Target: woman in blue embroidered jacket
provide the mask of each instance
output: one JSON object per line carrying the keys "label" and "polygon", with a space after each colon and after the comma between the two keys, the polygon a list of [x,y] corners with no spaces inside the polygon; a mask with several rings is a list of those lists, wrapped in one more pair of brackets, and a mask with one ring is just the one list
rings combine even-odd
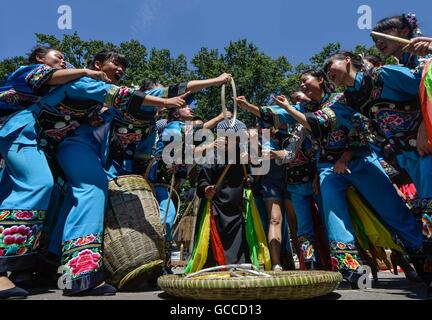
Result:
{"label": "woman in blue embroidered jacket", "polygon": [[32,105],[45,94],[50,90],[50,86],[60,85],[84,76],[106,81],[107,79],[103,72],[86,69],[66,69],[67,65],[61,52],[55,49],[43,46],[38,46],[33,49],[28,58],[29,65],[23,66],[19,68],[11,74],[0,88],[0,119],[4,119],[14,113]]}
{"label": "woman in blue embroidered jacket", "polygon": [[[52,177],[44,155],[38,150],[35,123],[35,118],[38,117],[38,128],[42,128],[43,136],[60,142],[69,131],[74,131],[79,124],[79,119],[85,118],[94,113],[96,104],[104,103],[119,109],[126,118],[139,122],[140,118],[139,109],[141,105],[153,104],[157,106],[168,106],[181,107],[185,102],[182,97],[164,99],[148,96],[138,90],[125,87],[120,87],[104,82],[97,81],[86,76],[67,84],[57,87],[38,102],[27,109],[18,113],[8,120],[0,131],[0,137],[6,141],[11,140],[15,144],[25,144],[28,149],[27,154],[23,157],[14,159],[21,167],[27,179],[29,173],[35,165],[38,169],[38,173],[42,180],[28,182],[28,190],[38,196],[31,198],[33,208],[38,215],[39,221],[43,220],[43,213],[47,208],[52,185]],[[78,281],[77,286],[82,289],[82,283],[85,283],[85,289],[90,289],[99,283],[98,277],[96,277],[91,279],[86,283]],[[87,101],[91,100],[95,103],[87,104],[78,104],[79,109],[68,108],[69,101]],[[78,265],[73,268],[71,267],[72,274],[76,275],[83,269]],[[112,74],[106,76],[113,82],[118,74],[116,69]],[[37,188],[42,188],[43,194],[33,192]],[[99,178],[99,176],[91,172],[89,179],[93,176]],[[77,288],[72,285],[71,292],[76,292]],[[78,263],[83,260],[78,259],[73,260]],[[47,143],[40,139],[42,145]],[[78,243],[71,241],[72,246]],[[97,254],[91,255],[94,259]],[[69,243],[64,243],[66,248]],[[90,243],[91,239],[85,239]],[[79,155],[85,157],[87,154]],[[70,104],[75,107],[78,105]],[[91,264],[93,267],[96,262]],[[69,292],[66,288],[65,293]]]}
{"label": "woman in blue embroidered jacket", "polygon": [[[398,16],[389,17],[381,20],[375,26],[373,31],[382,33],[398,37],[409,40],[414,39],[417,37],[421,36],[421,32],[418,26],[418,22],[415,14],[409,13],[411,14],[405,14]],[[410,69],[415,69],[422,65],[419,56],[411,52],[407,52],[402,45],[396,42],[372,36],[378,50],[387,58],[392,57],[398,59],[399,64]]]}
{"label": "woman in blue embroidered jacket", "polygon": [[[5,159],[6,167],[2,173],[0,196],[0,235],[2,235],[0,242],[0,296],[27,296],[27,292],[15,287],[3,274],[7,271],[18,271],[31,268],[35,261],[35,253],[37,249],[46,207],[45,205],[38,206],[38,201],[49,202],[51,181],[50,175],[43,175],[44,170],[27,170],[25,164],[26,162],[34,168],[41,167],[47,169],[42,153],[32,146],[36,145],[27,138],[32,134],[20,136],[19,131],[25,129],[25,123],[21,123],[13,114],[25,109],[40,100],[42,96],[48,93],[53,86],[60,85],[79,78],[83,76],[87,76],[103,80],[107,78],[104,73],[86,69],[65,69],[66,64],[62,53],[55,49],[42,46],[37,46],[28,56],[29,65],[21,67],[11,74],[0,89],[0,117],[5,123],[0,135],[0,153]],[[37,153],[41,158],[31,159],[31,153]],[[21,237],[18,242],[12,241],[12,237]]]}
{"label": "woman in blue embroidered jacket", "polygon": [[[65,295],[71,295],[91,289],[103,281],[101,246],[103,227],[103,220],[108,189],[108,180],[121,174],[122,161],[118,161],[117,168],[112,165],[116,159],[112,154],[118,155],[120,159],[130,146],[143,138],[148,136],[154,126],[155,108],[148,104],[141,103],[126,111],[115,108],[110,108],[104,117],[105,123],[94,129],[84,120],[89,119],[89,113],[84,118],[82,114],[70,114],[69,122],[71,133],[64,132],[56,133],[56,121],[51,121],[52,114],[40,115],[39,120],[43,129],[42,135],[47,139],[59,137],[57,145],[54,149],[57,160],[71,188],[62,207],[61,213],[50,243],[50,252],[58,253],[58,245],[61,238],[62,248],[62,261],[66,274],[71,277],[72,288],[63,290]],[[174,96],[182,94],[183,99],[190,93],[186,90],[193,92],[209,86],[224,83],[230,79],[229,75],[225,74],[218,78],[207,80],[192,81],[178,85],[147,91],[145,96],[155,98],[162,97],[172,100]],[[104,51],[95,56],[92,68],[105,72],[112,82],[118,82],[122,77],[127,66],[127,60],[116,52]],[[81,270],[74,267],[76,261],[80,261],[81,257],[94,257],[94,268]],[[63,110],[76,110],[83,105],[73,100],[69,94],[69,99],[62,101],[58,109]],[[82,159],[82,165],[77,166],[73,159],[79,153]],[[71,121],[76,121],[80,124],[79,128],[75,129]],[[98,105],[89,98],[84,104]],[[114,291],[105,285],[107,295]],[[56,146],[56,142],[48,144]],[[69,124],[65,123],[65,129]],[[109,168],[108,172],[103,168]]]}
{"label": "woman in blue embroidered jacket", "polygon": [[[239,106],[256,115],[260,122],[264,122],[268,126],[278,127],[278,133],[273,135],[270,148],[273,155],[269,173],[262,180],[264,192],[263,198],[270,216],[270,224],[268,238],[273,266],[279,264],[280,248],[280,242],[286,240],[281,238],[282,214],[284,210],[289,211],[290,200],[294,208],[298,227],[289,228],[297,233],[301,261],[309,270],[322,268],[319,257],[315,252],[316,246],[311,245],[316,240],[313,228],[312,213],[314,201],[321,203],[319,195],[314,199],[313,181],[316,172],[313,157],[314,152],[310,140],[306,139],[301,143],[301,148],[297,151],[288,164],[284,161],[276,161],[281,158],[288,141],[293,138],[292,134],[296,135],[300,133],[293,130],[297,123],[284,109],[277,106],[269,106],[260,108],[248,102],[244,96],[236,98]],[[312,111],[317,107],[310,103],[305,103],[294,106],[303,112]],[[274,245],[278,240],[279,247]]]}
{"label": "woman in blue embroidered jacket", "polygon": [[[281,96],[276,98],[276,103],[283,107],[298,121],[305,126],[319,142],[321,146],[318,157],[318,167],[324,211],[324,220],[330,242],[332,259],[334,264],[351,284],[356,288],[359,275],[357,271],[359,264],[356,258],[356,250],[354,242],[354,235],[345,195],[348,187],[352,185],[360,192],[393,233],[397,234],[408,248],[419,248],[421,244],[421,233],[413,217],[396,192],[374,153],[367,147],[367,143],[352,124],[358,116],[344,101],[343,95],[327,95],[323,89],[325,81],[324,73],[317,72],[315,76],[311,74],[302,76],[302,85],[307,95],[321,105],[321,110],[314,113],[303,114],[291,106],[285,97]],[[344,113],[345,117],[337,117],[335,113]],[[378,196],[385,193],[385,199]]]}
{"label": "woman in blue embroidered jacket", "polygon": [[327,62],[325,68],[330,80],[337,85],[346,86],[345,97],[350,106],[373,121],[375,128],[375,136],[379,137],[389,145],[397,155],[397,160],[400,166],[406,170],[412,179],[419,193],[421,213],[418,218],[422,221],[424,233],[423,250],[410,250],[411,259],[420,275],[428,285],[432,283],[432,236],[429,231],[432,224],[432,156],[428,147],[426,130],[422,115],[418,96],[421,79],[414,73],[410,69],[398,66],[387,66],[366,71],[362,68],[362,61],[349,51],[332,56]]}

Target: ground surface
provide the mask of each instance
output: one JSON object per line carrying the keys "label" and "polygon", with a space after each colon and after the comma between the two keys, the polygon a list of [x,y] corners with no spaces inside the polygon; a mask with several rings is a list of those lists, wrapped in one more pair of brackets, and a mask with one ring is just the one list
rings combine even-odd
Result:
{"label": "ground surface", "polygon": [[[325,300],[421,300],[426,299],[426,287],[421,284],[414,284],[407,281],[402,273],[396,276],[388,272],[379,272],[379,284],[373,284],[372,288],[365,290],[337,290],[331,294],[320,299]],[[142,292],[122,292],[112,297],[93,297],[77,298],[63,297],[60,290],[40,289],[31,290],[32,296],[29,297],[30,300],[167,300],[174,299],[158,289],[144,288]]]}

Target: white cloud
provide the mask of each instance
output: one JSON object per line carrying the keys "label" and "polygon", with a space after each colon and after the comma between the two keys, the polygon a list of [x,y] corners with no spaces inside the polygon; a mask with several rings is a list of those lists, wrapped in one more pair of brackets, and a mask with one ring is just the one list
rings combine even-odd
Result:
{"label": "white cloud", "polygon": [[131,24],[131,28],[134,35],[138,35],[153,29],[152,27],[160,17],[162,4],[160,0],[143,0]]}

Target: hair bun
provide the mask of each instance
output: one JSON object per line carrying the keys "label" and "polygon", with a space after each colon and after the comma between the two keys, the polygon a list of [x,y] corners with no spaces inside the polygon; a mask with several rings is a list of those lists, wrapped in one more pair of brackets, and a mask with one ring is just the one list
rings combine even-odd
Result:
{"label": "hair bun", "polygon": [[402,15],[407,21],[413,31],[414,38],[415,37],[422,36],[422,33],[420,29],[418,24],[418,20],[415,13],[408,13],[408,14],[404,14]]}

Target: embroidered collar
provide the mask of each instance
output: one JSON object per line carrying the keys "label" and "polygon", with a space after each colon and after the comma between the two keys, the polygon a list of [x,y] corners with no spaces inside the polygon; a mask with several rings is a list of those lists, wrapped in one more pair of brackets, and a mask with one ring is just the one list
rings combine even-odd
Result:
{"label": "embroidered collar", "polygon": [[356,75],[355,81],[353,86],[348,86],[346,89],[347,92],[353,92],[360,91],[361,89],[364,76],[364,73],[360,71],[358,71]]}
{"label": "embroidered collar", "polygon": [[325,94],[325,95],[321,101],[320,104],[321,105],[325,104],[329,99],[330,98],[330,94],[326,93],[328,94]]}
{"label": "embroidered collar", "polygon": [[403,56],[400,62],[401,65],[410,69],[414,69],[415,68],[419,65],[419,61],[417,56],[410,53],[405,52],[404,54],[403,52]]}
{"label": "embroidered collar", "polygon": [[321,105],[317,102],[312,100],[308,102],[304,102],[300,103],[300,107],[307,111],[308,112],[314,112],[318,110],[320,106]]}

